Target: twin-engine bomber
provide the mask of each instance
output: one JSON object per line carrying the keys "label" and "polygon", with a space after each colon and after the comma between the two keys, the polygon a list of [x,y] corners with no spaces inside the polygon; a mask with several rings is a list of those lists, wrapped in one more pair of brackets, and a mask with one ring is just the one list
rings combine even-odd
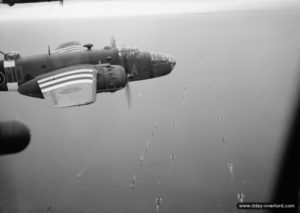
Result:
{"label": "twin-engine bomber", "polygon": [[130,93],[128,85],[129,81],[143,80],[163,76],[169,74],[175,66],[176,62],[171,56],[164,54],[142,50],[137,48],[117,48],[114,39],[112,39],[111,46],[107,46],[102,49],[94,49],[92,44],[81,45],[77,42],[70,42],[64,43],[57,47],[55,51],[51,52],[48,46],[48,53],[34,56],[22,57],[16,52],[2,53],[5,59],[0,61],[0,91],[17,91],[21,94],[32,97],[43,98],[51,105],[55,107],[70,107],[84,105],[93,103],[96,99],[96,93],[107,92],[114,92],[126,87],[130,105]]}
{"label": "twin-engine bomber", "polygon": [[61,5],[63,4],[63,0],[0,0],[0,3],[5,4],[9,4],[7,5],[12,6],[15,4],[32,3],[46,2],[55,1],[59,1]]}

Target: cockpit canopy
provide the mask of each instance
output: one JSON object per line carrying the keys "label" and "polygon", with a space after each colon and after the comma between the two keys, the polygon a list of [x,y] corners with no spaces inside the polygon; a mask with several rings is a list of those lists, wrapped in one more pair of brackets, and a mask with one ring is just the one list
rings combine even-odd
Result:
{"label": "cockpit canopy", "polygon": [[81,51],[85,49],[79,42],[75,41],[68,41],[70,42],[66,42],[58,46],[53,53],[55,54],[68,52]]}
{"label": "cockpit canopy", "polygon": [[66,42],[59,45],[56,49],[56,51],[62,49],[66,48],[67,47],[78,46],[82,46],[79,42],[75,41],[68,41],[70,42]]}
{"label": "cockpit canopy", "polygon": [[139,48],[135,47],[128,47],[124,48],[120,48],[119,51],[122,55],[125,55],[127,57],[132,57],[137,56],[137,55],[141,50]]}
{"label": "cockpit canopy", "polygon": [[129,48],[125,48],[128,55],[137,55],[139,51],[139,49],[138,48],[130,47]]}

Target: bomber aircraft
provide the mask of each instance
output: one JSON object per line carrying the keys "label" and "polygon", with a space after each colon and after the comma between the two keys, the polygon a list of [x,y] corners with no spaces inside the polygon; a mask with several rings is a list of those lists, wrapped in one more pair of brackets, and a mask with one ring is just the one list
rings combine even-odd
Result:
{"label": "bomber aircraft", "polygon": [[63,0],[0,0],[0,3],[4,4],[8,4],[9,6],[13,6],[14,4],[25,3],[32,3],[45,2],[56,1],[60,1],[61,6],[63,4]]}
{"label": "bomber aircraft", "polygon": [[128,101],[129,107],[131,102],[130,91],[128,85],[129,81],[143,80],[162,76],[170,74],[176,63],[172,56],[160,53],[147,51],[136,48],[118,48],[113,38],[110,46],[107,46],[102,49],[94,49],[92,44],[81,45],[77,42],[70,42],[64,43],[57,47],[55,51],[51,52],[48,46],[48,53],[25,57],[16,52],[5,53],[1,51],[4,56],[4,60],[0,60],[0,91],[17,91],[21,94],[27,96],[45,99],[51,105],[55,107],[70,107],[84,105],[93,103],[96,99],[96,93],[107,92],[114,92],[126,87]]}

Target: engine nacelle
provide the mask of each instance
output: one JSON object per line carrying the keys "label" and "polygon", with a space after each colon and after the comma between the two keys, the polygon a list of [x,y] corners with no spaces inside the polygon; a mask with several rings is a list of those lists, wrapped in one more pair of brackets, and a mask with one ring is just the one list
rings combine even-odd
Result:
{"label": "engine nacelle", "polygon": [[127,76],[125,71],[123,67],[118,65],[109,65],[107,66],[98,66],[94,67],[96,68],[98,72],[97,81],[97,92],[114,92],[121,89],[125,87],[127,82]]}

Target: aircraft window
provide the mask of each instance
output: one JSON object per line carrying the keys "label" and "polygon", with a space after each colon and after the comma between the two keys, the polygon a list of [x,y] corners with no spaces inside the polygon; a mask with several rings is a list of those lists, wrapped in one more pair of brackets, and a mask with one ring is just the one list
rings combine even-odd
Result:
{"label": "aircraft window", "polygon": [[128,52],[129,57],[130,56],[133,56],[137,53],[133,50],[131,48]]}

